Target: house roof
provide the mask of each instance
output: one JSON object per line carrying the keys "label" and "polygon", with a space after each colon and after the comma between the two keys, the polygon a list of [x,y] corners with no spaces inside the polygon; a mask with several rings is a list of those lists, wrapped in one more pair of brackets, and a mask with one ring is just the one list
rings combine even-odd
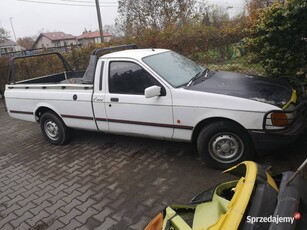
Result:
{"label": "house roof", "polygon": [[9,39],[5,39],[2,41],[0,41],[0,47],[8,47],[17,46],[19,45],[15,42]]}
{"label": "house roof", "polygon": [[[78,40],[83,39],[99,38],[100,37],[100,33],[97,29],[96,31],[92,32],[83,33],[83,34],[77,37]],[[103,35],[105,37],[110,37],[111,35],[110,33],[106,32],[104,32]]]}
{"label": "house roof", "polygon": [[42,36],[44,36],[52,41],[69,40],[76,39],[76,36],[70,35],[72,34],[67,34],[63,32],[47,32],[49,33],[44,33],[40,34],[39,39]]}

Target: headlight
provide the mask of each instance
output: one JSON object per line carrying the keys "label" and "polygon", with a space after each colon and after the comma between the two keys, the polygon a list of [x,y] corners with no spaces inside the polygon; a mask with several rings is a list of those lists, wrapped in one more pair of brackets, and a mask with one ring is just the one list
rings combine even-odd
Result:
{"label": "headlight", "polygon": [[286,114],[287,113],[279,112],[273,112],[271,115],[271,121],[274,126],[285,126],[289,124],[288,118]]}
{"label": "headlight", "polygon": [[291,103],[284,111],[275,111],[271,113],[271,119],[272,125],[282,127],[284,127],[292,123],[296,116],[296,112],[294,104]]}

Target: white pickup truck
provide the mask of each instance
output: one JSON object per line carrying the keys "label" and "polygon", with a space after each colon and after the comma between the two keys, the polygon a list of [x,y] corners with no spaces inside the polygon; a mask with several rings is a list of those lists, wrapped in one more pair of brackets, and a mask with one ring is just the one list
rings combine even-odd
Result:
{"label": "white pickup truck", "polygon": [[[9,115],[14,118],[40,123],[41,130],[46,139],[52,144],[61,145],[68,141],[70,128],[81,129],[126,135],[130,135],[195,143],[201,157],[209,166],[217,168],[225,168],[234,165],[243,160],[253,157],[255,153],[261,153],[261,149],[270,149],[291,142],[303,132],[304,128],[306,102],[305,98],[298,96],[295,90],[286,84],[269,78],[251,76],[243,74],[219,71],[211,71],[172,51],[164,49],[137,49],[132,45],[104,48],[93,51],[88,68],[82,73],[76,74],[59,53],[50,53],[61,60],[65,67],[64,71],[45,76],[22,80],[16,80],[17,71],[14,63],[27,58],[39,58],[45,55],[38,55],[19,57],[10,60],[10,70],[9,83],[6,87],[5,94],[5,100]],[[99,52],[109,52],[108,54],[98,57]]]}

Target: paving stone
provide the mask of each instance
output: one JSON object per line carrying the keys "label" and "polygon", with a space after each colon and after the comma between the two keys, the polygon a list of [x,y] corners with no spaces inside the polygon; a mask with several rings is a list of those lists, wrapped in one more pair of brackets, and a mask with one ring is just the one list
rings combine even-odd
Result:
{"label": "paving stone", "polygon": [[75,192],[75,189],[76,191],[79,187],[83,186],[77,183],[76,183],[66,189],[63,190],[65,193],[70,194],[74,192]]}
{"label": "paving stone", "polygon": [[16,228],[14,229],[19,230],[28,230],[30,227],[27,223],[23,222]]}
{"label": "paving stone", "polygon": [[[121,222],[127,214],[127,210],[123,208],[121,209],[116,209],[116,212],[111,215],[112,219],[117,220],[119,222]],[[130,222],[129,224],[131,224]]]}
{"label": "paving stone", "polygon": [[120,197],[120,198],[114,201],[109,204],[112,208],[116,210],[120,210],[121,206],[125,203],[126,199],[124,197]]}
{"label": "paving stone", "polygon": [[81,167],[78,165],[74,165],[73,167],[67,170],[67,172],[71,173],[70,174],[79,169]]}
{"label": "paving stone", "polygon": [[64,227],[61,229],[68,229],[66,230],[71,229],[75,229],[81,226],[82,224],[76,220],[74,219],[73,219],[68,223],[70,224],[68,224]]}
{"label": "paving stone", "polygon": [[91,228],[87,227],[84,223],[82,226],[81,224],[81,226],[74,229],[75,230],[90,230],[94,228]]}
{"label": "paving stone", "polygon": [[19,179],[20,179],[20,175],[13,175],[15,176],[11,175],[10,176],[8,179],[4,180],[1,181],[6,185],[12,186],[12,184],[17,185],[17,183],[15,181]]}
{"label": "paving stone", "polygon": [[13,213],[10,213],[10,214],[5,217],[6,218],[1,218],[0,223],[0,229],[6,224],[13,220],[15,220],[19,217],[17,216]]}
{"label": "paving stone", "polygon": [[93,177],[88,175],[89,176],[84,177],[84,178],[79,180],[78,182],[83,186],[84,186],[93,181]]}
{"label": "paving stone", "polygon": [[44,209],[46,211],[50,214],[53,214],[54,212],[62,207],[66,206],[68,204],[62,200],[56,200],[58,201],[54,204]]}
{"label": "paving stone", "polygon": [[[8,189],[12,190],[14,188],[13,187],[17,186],[18,185],[15,181],[11,181],[10,183],[6,185],[7,184],[3,184],[2,188],[1,186],[0,188],[1,192],[4,192]],[[15,190],[13,190],[13,191],[17,191]]]}
{"label": "paving stone", "polygon": [[29,226],[33,226],[38,225],[36,224],[44,218],[50,216],[50,214],[43,210],[40,212],[39,213],[39,214],[34,216],[33,218],[29,219],[26,220],[26,222]]}
{"label": "paving stone", "polygon": [[89,208],[81,215],[76,217],[75,219],[79,221],[80,223],[85,224],[90,217],[95,215],[99,212],[95,209],[93,208]]}
{"label": "paving stone", "polygon": [[22,200],[17,202],[21,207],[22,205],[22,207],[27,205],[30,201],[37,200],[39,197],[36,195],[32,193],[31,195],[26,197],[26,198]]}
{"label": "paving stone", "polygon": [[68,204],[60,208],[60,209],[66,213],[70,213],[73,208],[77,207],[82,204],[82,202],[76,198],[74,199]]}
{"label": "paving stone", "polygon": [[47,200],[50,201],[50,199],[48,199],[53,197],[52,194],[51,194],[47,192],[44,194],[44,195],[34,200],[32,200],[32,202],[38,205],[39,205],[45,201]]}
{"label": "paving stone", "polygon": [[64,183],[66,185],[69,187],[70,187],[76,183],[76,182],[80,180],[80,178],[76,176],[72,176],[74,177],[70,180]]}
{"label": "paving stone", "polygon": [[102,198],[101,201],[94,205],[93,206],[95,209],[100,210],[104,209],[111,201],[112,203],[112,200],[106,197],[104,198]]}
{"label": "paving stone", "polygon": [[96,194],[95,192],[90,189],[88,190],[81,195],[76,198],[78,199],[83,202],[84,202],[91,197]]}
{"label": "paving stone", "polygon": [[30,190],[34,187],[39,185],[43,183],[40,179],[38,179],[36,180],[30,184],[25,186],[25,189]]}
{"label": "paving stone", "polygon": [[69,213],[64,216],[60,217],[59,220],[60,221],[66,225],[69,224],[69,223],[73,218],[82,214],[80,211],[74,208],[69,212]]}
{"label": "paving stone", "polygon": [[18,210],[22,207],[21,206],[17,204],[13,204],[13,205],[7,208],[6,208],[2,211],[1,212],[1,216],[4,217],[8,216],[8,215],[16,210]]}
{"label": "paving stone", "polygon": [[[16,191],[25,186],[29,184],[30,184],[30,182],[26,180],[25,180],[21,183],[19,183],[16,181],[18,183],[16,186],[10,187],[15,191]],[[29,177],[31,178],[30,174]]]}
{"label": "paving stone", "polygon": [[[4,198],[2,197],[7,197],[9,193],[10,194],[15,191],[10,188],[9,188],[5,190],[5,192],[2,192],[0,195],[0,199]],[[11,199],[10,197],[9,199]]]}
{"label": "paving stone", "polygon": [[37,207],[37,205],[31,202],[28,202],[26,205],[14,211],[15,214],[19,216],[23,215],[25,212],[33,208]]}
{"label": "paving stone", "polygon": [[21,216],[18,218],[11,221],[10,220],[10,224],[16,228],[20,226],[19,225],[23,223],[27,220],[33,217],[34,215],[28,211],[26,212]]}
{"label": "paving stone", "polygon": [[[57,220],[61,217],[65,217],[63,216],[68,215],[66,213],[59,209],[55,211],[51,216],[52,220]],[[44,221],[48,222],[48,220],[51,221],[48,219],[44,220]]]}
{"label": "paving stone", "polygon": [[38,204],[34,202],[32,203],[36,204],[36,207],[30,209],[29,211],[35,215],[38,215],[39,212],[46,208],[51,206],[53,204],[46,200],[44,201],[40,204]]}
{"label": "paving stone", "polygon": [[19,188],[22,187],[30,183],[27,182],[27,179],[29,179],[33,176],[29,175],[26,171],[26,175],[19,175],[23,178],[21,178],[15,181],[18,185],[16,188],[16,186],[12,188],[15,190],[21,189]]}
{"label": "paving stone", "polygon": [[1,228],[4,230],[15,230],[15,228],[8,223],[6,224]]}
{"label": "paving stone", "polygon": [[68,194],[62,191],[60,191],[57,195],[53,196],[47,200],[49,201],[49,202],[54,204],[55,203],[60,199],[64,197],[68,196]]}
{"label": "paving stone", "polygon": [[63,200],[67,203],[69,203],[74,199],[81,195],[82,194],[78,191],[76,190],[74,191],[69,195],[62,198],[62,200]]}
{"label": "paving stone", "polygon": [[130,226],[129,225],[129,229],[137,230],[142,229],[149,223],[148,220],[150,218],[143,216],[141,216],[140,222],[139,220],[137,223],[136,223]]}
{"label": "paving stone", "polygon": [[35,186],[25,192],[22,193],[22,196],[26,198],[33,194],[35,194],[35,192],[42,190],[37,186]]}
{"label": "paving stone", "polygon": [[22,188],[12,193],[8,194],[8,196],[12,199],[14,199],[22,193],[28,191],[26,189],[22,187]]}
{"label": "paving stone", "polygon": [[94,229],[96,230],[100,230],[111,229],[111,227],[115,225],[117,222],[109,217],[105,218],[107,219],[98,227]]}
{"label": "paving stone", "polygon": [[91,189],[91,191],[93,187],[97,185],[95,184],[91,181],[86,184],[78,188],[77,190],[81,192],[81,193],[85,193],[87,190]]}
{"label": "paving stone", "polygon": [[47,196],[54,195],[49,192],[52,191],[54,188],[50,185],[48,185],[42,189],[41,186],[40,188],[38,184],[39,190],[34,192],[36,193],[35,194],[40,197],[45,196],[43,195]]}
{"label": "paving stone", "polygon": [[56,188],[52,191],[50,191],[51,194],[56,195],[58,192],[58,190],[63,190],[69,187],[63,183],[67,182],[70,179],[66,178],[63,178],[61,174],[58,176],[61,177],[58,181],[55,177],[57,176],[53,177],[53,178],[55,181],[51,183],[49,184],[51,184],[53,188]]}
{"label": "paving stone", "polygon": [[[93,199],[89,198],[85,201],[83,201],[81,200],[82,203],[79,205],[75,207],[82,212],[86,212],[86,210],[90,207],[91,207],[96,203],[98,203]],[[80,200],[78,196],[77,198],[79,200]]]}
{"label": "paving stone", "polygon": [[17,195],[14,199],[10,199],[7,203],[6,201],[7,207],[10,207],[19,201],[23,200],[24,199],[21,195]]}
{"label": "paving stone", "polygon": [[63,190],[68,188],[69,187],[63,184],[56,185],[52,184],[52,185],[55,189],[50,190],[49,193],[53,195],[54,196],[58,194],[59,192],[63,191]]}
{"label": "paving stone", "polygon": [[51,230],[60,229],[65,226],[64,225],[62,222],[61,222],[57,220],[55,221],[51,224],[51,225],[46,228],[46,230]]}
{"label": "paving stone", "polygon": [[110,214],[114,212],[115,211],[107,207],[106,208],[96,215],[92,216],[95,218],[99,221],[102,222],[104,221],[106,217],[110,215]]}
{"label": "paving stone", "polygon": [[86,224],[82,226],[84,226],[86,228],[92,230],[90,229],[94,229],[102,224],[103,223],[99,221],[92,216],[88,218]]}

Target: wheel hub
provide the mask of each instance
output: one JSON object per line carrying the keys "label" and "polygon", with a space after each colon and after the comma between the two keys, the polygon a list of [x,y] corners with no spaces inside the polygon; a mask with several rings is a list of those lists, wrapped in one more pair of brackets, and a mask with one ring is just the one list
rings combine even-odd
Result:
{"label": "wheel hub", "polygon": [[244,148],[243,144],[240,138],[237,136],[233,134],[227,133],[219,133],[213,137],[209,143],[209,151],[212,157],[218,161],[221,162],[226,163],[224,162],[230,163],[237,160],[238,159],[242,156]]}
{"label": "wheel hub", "polygon": [[225,153],[228,153],[230,151],[230,147],[228,143],[226,144],[226,143],[221,146],[221,150]]}
{"label": "wheel hub", "polygon": [[46,133],[48,136],[49,137],[54,140],[58,139],[59,133],[59,129],[56,123],[52,121],[47,121],[45,124],[45,129]]}

